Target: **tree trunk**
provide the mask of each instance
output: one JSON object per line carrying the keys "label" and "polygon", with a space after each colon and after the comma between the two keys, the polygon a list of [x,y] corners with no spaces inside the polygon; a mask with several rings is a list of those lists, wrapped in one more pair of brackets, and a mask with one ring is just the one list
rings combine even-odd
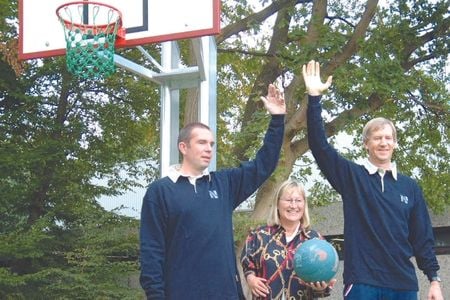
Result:
{"label": "tree trunk", "polygon": [[[187,89],[186,96],[186,100],[184,110],[184,119],[181,126],[184,126],[192,122],[196,122],[200,119],[198,117],[199,107],[199,94],[200,92],[199,87]],[[193,50],[192,43],[189,43],[189,54],[187,59],[187,63],[190,67],[198,64],[195,54]]]}

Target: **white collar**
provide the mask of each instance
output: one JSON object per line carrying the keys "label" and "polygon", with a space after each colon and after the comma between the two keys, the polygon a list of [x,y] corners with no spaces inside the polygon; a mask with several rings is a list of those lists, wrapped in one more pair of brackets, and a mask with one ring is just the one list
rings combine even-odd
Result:
{"label": "white collar", "polygon": [[180,172],[181,166],[180,164],[176,164],[169,167],[168,174],[167,176],[175,183],[178,179],[180,176],[187,177],[192,184],[194,184],[196,180],[196,179],[200,178],[204,176],[209,176],[210,174],[208,169],[205,169],[200,175],[196,176],[195,176],[184,174]]}
{"label": "white collar", "polygon": [[[380,168],[376,166],[369,161],[370,160],[366,158],[363,162],[363,165],[369,173],[370,174],[372,175],[378,172],[382,176],[384,176],[384,170]],[[390,170],[387,170],[392,172],[392,175],[395,180],[397,180],[397,169],[396,164],[395,162],[391,162]],[[383,171],[380,172],[380,170],[383,170]]]}

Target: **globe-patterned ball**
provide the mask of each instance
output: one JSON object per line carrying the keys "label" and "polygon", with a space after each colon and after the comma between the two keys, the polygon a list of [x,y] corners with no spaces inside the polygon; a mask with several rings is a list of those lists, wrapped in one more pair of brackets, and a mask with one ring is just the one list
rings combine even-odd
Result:
{"label": "globe-patterned ball", "polygon": [[323,281],[328,282],[336,275],[339,265],[339,257],[337,251],[330,243],[325,240],[315,238],[303,242],[297,250],[294,256],[294,269],[297,276],[305,282],[319,282]]}

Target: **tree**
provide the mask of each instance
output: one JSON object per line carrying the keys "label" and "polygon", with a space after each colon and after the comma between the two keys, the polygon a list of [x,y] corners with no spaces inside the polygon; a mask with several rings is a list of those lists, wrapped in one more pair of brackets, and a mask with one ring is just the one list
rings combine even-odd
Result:
{"label": "tree", "polygon": [[[324,98],[323,102],[328,115],[325,127],[327,134],[332,140],[340,132],[358,136],[365,122],[376,115],[383,115],[394,120],[399,128],[399,148],[395,157],[402,172],[415,177],[422,185],[429,204],[437,213],[449,204],[448,194],[449,166],[449,78],[444,69],[449,52],[449,27],[448,2],[422,1],[394,1],[383,7],[376,1],[314,1],[280,0],[276,1],[259,1],[261,8],[256,11],[248,1],[223,3],[223,18],[225,25],[217,39],[219,55],[219,104],[221,137],[234,146],[219,144],[219,147],[232,148],[233,158],[218,156],[220,164],[226,165],[250,158],[259,145],[259,137],[267,121],[259,97],[264,94],[269,83],[276,82],[283,86],[288,109],[282,156],[275,174],[261,187],[256,196],[252,218],[263,220],[277,185],[292,174],[307,182],[311,173],[311,160],[306,156],[308,148],[305,130],[306,96],[300,67],[313,58],[322,64],[322,76],[335,75],[332,90]],[[323,203],[330,194],[330,188],[318,181],[311,190],[312,194],[310,198]],[[350,149],[346,155],[352,159],[364,156],[360,141],[355,140],[356,149]],[[228,122],[234,125],[234,133],[223,134]]]}
{"label": "tree", "polygon": [[[63,57],[22,62],[17,60],[17,39],[16,24],[17,2],[2,1],[2,15],[0,44],[0,175],[0,298],[29,299],[37,296],[44,299],[58,296],[79,299],[90,299],[96,296],[121,299],[135,299],[142,291],[130,288],[125,279],[138,269],[137,260],[138,254],[137,221],[104,211],[95,199],[101,195],[116,195],[141,184],[136,180],[141,176],[152,177],[156,172],[155,167],[149,164],[158,156],[158,128],[153,125],[159,121],[158,88],[120,70],[114,78],[95,80],[80,80],[67,73]],[[122,50],[130,56],[137,55],[134,50]]]}

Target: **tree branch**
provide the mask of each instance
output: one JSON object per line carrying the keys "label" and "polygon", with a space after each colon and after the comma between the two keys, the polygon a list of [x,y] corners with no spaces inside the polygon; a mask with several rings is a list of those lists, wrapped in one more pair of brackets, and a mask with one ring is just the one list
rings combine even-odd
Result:
{"label": "tree branch", "polygon": [[430,31],[416,39],[408,39],[402,53],[403,58],[405,58],[404,63],[401,65],[404,69],[408,70],[418,63],[437,57],[437,53],[430,53],[422,57],[410,61],[406,58],[408,58],[420,47],[431,41],[435,40],[439,37],[448,38],[449,31],[450,25],[450,18],[446,18],[441,22],[438,25],[434,30]]}
{"label": "tree branch", "polygon": [[222,48],[218,48],[217,51],[219,53],[235,53],[247,55],[250,55],[254,57],[273,57],[273,55],[268,54],[265,52],[249,51],[236,48],[227,48],[229,49]]}
{"label": "tree branch", "polygon": [[[340,66],[350,59],[358,50],[358,42],[363,39],[367,31],[367,29],[376,11],[378,0],[368,0],[365,10],[360,20],[356,26],[352,36],[341,52],[336,54],[322,69],[321,73],[325,79],[327,77],[331,74]],[[293,114],[286,126],[287,135],[292,136],[300,129],[306,127],[305,121],[306,117],[306,109],[307,105],[305,96],[301,103],[300,109]],[[313,43],[317,42],[318,36],[316,27],[321,25],[324,21],[326,9],[323,5],[327,2],[323,0],[315,2],[316,8],[312,11],[318,15],[312,17],[316,22],[314,27],[312,20],[308,29],[308,42]],[[291,97],[298,88],[303,85],[301,74],[296,74],[289,88],[289,96]],[[320,19],[322,23],[318,23]]]}
{"label": "tree branch", "polygon": [[[275,80],[282,72],[280,65],[280,61],[278,54],[282,50],[286,43],[289,30],[289,25],[291,17],[291,10],[292,6],[285,6],[278,12],[273,29],[272,38],[267,53],[268,57],[265,64],[263,65],[253,86],[241,120],[242,128],[247,128],[247,126],[252,119],[253,115],[262,105],[258,98],[267,92],[267,86]],[[239,160],[244,160],[248,159],[244,153],[252,139],[252,137],[246,137],[245,141],[242,145],[235,148],[235,153]],[[290,0],[291,5],[295,5],[298,1],[294,1]]]}
{"label": "tree branch", "polygon": [[[327,0],[319,0],[314,2],[312,12],[311,20],[307,29],[307,36],[305,40],[305,44],[310,45],[316,45],[319,39],[319,28],[323,25],[327,9]],[[289,117],[286,125],[285,134],[288,139],[291,140],[298,130],[305,127],[305,109],[304,111],[305,102],[302,102],[299,109],[298,109]],[[295,74],[293,79],[289,85],[285,90],[285,97],[288,102],[288,107],[292,107],[295,97],[295,93],[303,83],[302,74]]]}
{"label": "tree branch", "polygon": [[323,69],[322,74],[326,77],[334,72],[338,67],[343,65],[353,55],[358,51],[359,47],[358,45],[361,40],[363,40],[368,28],[375,14],[378,4],[378,0],[368,0],[366,5],[365,10],[360,20],[355,29],[351,38],[343,48],[341,52],[334,56]]}
{"label": "tree branch", "polygon": [[229,25],[223,28],[222,29],[220,34],[216,36],[216,40],[217,44],[219,44],[231,36],[247,30],[251,28],[254,23],[260,23],[280,10],[287,6],[295,5],[301,3],[308,3],[314,0],[280,0],[278,1],[274,1],[268,6],[260,11]]}

